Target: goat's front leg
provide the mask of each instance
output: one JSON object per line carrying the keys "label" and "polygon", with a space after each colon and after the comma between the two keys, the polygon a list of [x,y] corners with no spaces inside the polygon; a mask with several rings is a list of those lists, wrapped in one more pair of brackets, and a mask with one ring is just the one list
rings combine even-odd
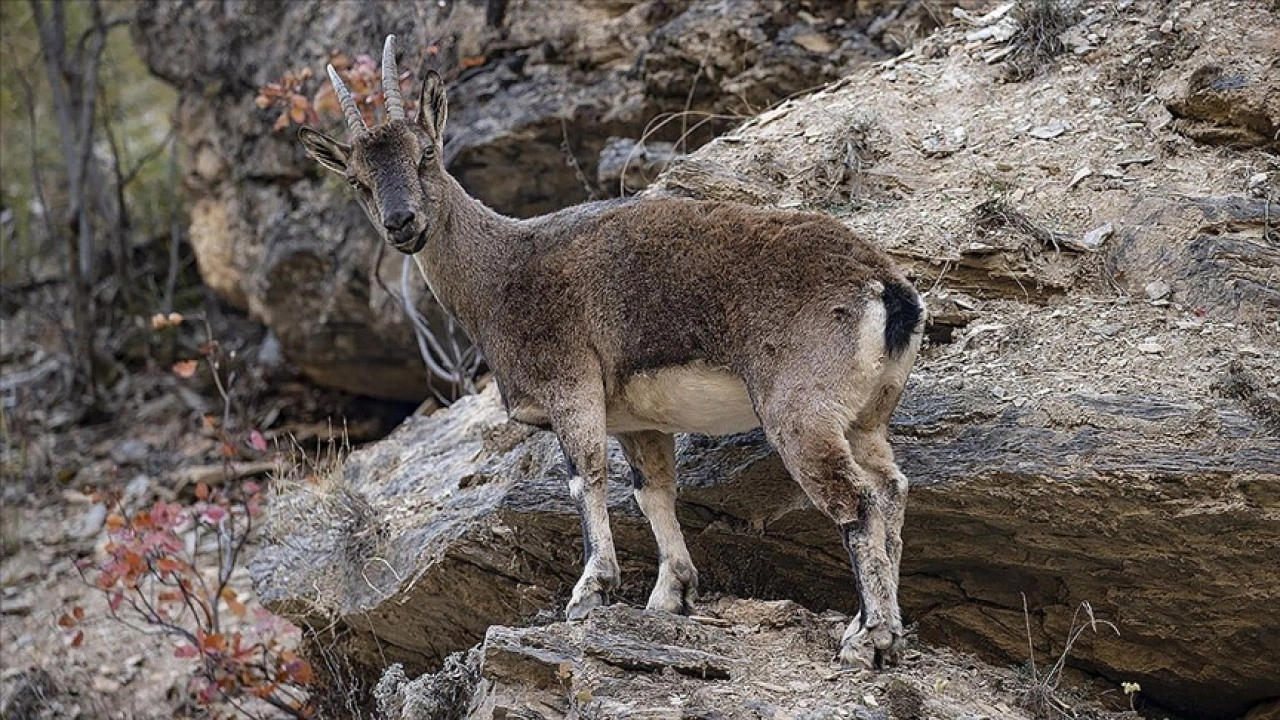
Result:
{"label": "goat's front leg", "polygon": [[565,612],[569,620],[581,620],[594,608],[608,603],[610,595],[619,586],[620,576],[607,510],[607,468],[604,399],[596,401],[591,392],[578,396],[579,403],[551,413],[552,428],[558,437],[568,465],[569,489],[579,511],[584,541],[584,571],[574,590]]}
{"label": "goat's front leg", "polygon": [[689,554],[675,513],[676,487],[674,437],[656,430],[621,434],[617,436],[624,453],[632,466],[634,495],[638,505],[649,521],[658,546],[659,558],[658,578],[647,604],[648,609],[689,615],[696,595],[698,576]]}

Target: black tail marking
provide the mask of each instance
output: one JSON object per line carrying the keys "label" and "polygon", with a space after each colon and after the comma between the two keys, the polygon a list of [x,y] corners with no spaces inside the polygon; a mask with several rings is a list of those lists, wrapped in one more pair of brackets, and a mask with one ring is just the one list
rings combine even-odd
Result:
{"label": "black tail marking", "polygon": [[896,355],[907,347],[919,324],[922,316],[922,307],[916,291],[909,285],[895,281],[886,283],[881,296],[886,309],[886,317],[884,335],[886,347],[890,355]]}

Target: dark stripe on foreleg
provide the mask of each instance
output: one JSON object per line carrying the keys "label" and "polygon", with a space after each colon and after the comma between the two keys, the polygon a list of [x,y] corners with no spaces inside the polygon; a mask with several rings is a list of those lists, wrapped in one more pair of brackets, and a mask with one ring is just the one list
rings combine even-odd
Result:
{"label": "dark stripe on foreleg", "polygon": [[579,474],[576,464],[567,450],[562,440],[558,439],[559,445],[566,464],[567,476],[571,479]]}
{"label": "dark stripe on foreleg", "polygon": [[633,465],[631,469],[632,471],[632,482],[633,490],[638,491],[643,490],[646,486],[647,483],[646,478],[640,468]]}

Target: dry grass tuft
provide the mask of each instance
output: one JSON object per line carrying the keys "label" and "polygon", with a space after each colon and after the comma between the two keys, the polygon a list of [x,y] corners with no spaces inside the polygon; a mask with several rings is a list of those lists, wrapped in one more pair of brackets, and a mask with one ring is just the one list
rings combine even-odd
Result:
{"label": "dry grass tuft", "polygon": [[1029,654],[1030,684],[1020,698],[1020,705],[1038,720],[1073,720],[1078,717],[1071,704],[1065,700],[1060,686],[1066,662],[1074,646],[1085,631],[1090,630],[1097,635],[1100,627],[1110,629],[1119,635],[1119,629],[1111,622],[1097,619],[1089,602],[1081,602],[1072,617],[1065,645],[1055,662],[1042,675],[1037,668],[1029,614],[1025,595],[1022,595]]}
{"label": "dry grass tuft", "polygon": [[1280,399],[1275,392],[1269,391],[1263,379],[1252,371],[1239,359],[1234,359],[1228,365],[1223,376],[1213,383],[1212,389],[1224,396],[1238,400],[1268,431],[1280,433]]}
{"label": "dry grass tuft", "polygon": [[350,629],[339,625],[330,625],[322,628],[304,627],[304,644],[302,652],[311,662],[317,673],[317,682],[311,698],[319,710],[318,717],[345,718],[349,720],[364,720],[382,717],[375,712],[374,687],[378,684],[381,669],[354,660],[348,652]]}
{"label": "dry grass tuft", "polygon": [[1007,79],[1014,82],[1023,81],[1035,76],[1053,59],[1067,50],[1060,37],[1063,32],[1078,22],[1080,15],[1076,0],[1022,0],[1012,12],[1019,25],[1019,30],[1009,43],[1015,48],[1007,60]]}
{"label": "dry grass tuft", "polygon": [[844,128],[845,132],[835,136],[832,151],[816,162],[811,170],[812,195],[818,202],[826,204],[841,202],[846,203],[853,209],[860,209],[871,191],[866,180],[866,170],[875,165],[876,161],[885,155],[882,146],[885,141],[876,134],[882,132],[876,115],[870,111],[850,118]]}
{"label": "dry grass tuft", "polygon": [[[331,440],[311,455],[295,443],[293,453],[278,468],[272,479],[271,515],[264,532],[269,542],[295,550],[299,557],[314,558],[317,566],[323,568],[313,609],[322,612],[328,611],[324,598],[330,595],[326,589],[346,586],[352,579],[346,576],[352,569],[379,562],[386,539],[386,529],[379,515],[364,495],[352,489],[345,473],[344,462],[351,449],[344,435],[341,439]],[[327,538],[324,549],[295,547],[292,538]],[[362,582],[373,584],[365,577]]]}
{"label": "dry grass tuft", "polygon": [[409,680],[400,664],[395,664],[387,669],[374,691],[380,716],[389,720],[407,720],[411,718],[447,718],[464,716],[480,678],[481,653],[478,646],[468,651],[456,652],[447,657],[440,671]]}
{"label": "dry grass tuft", "polygon": [[988,233],[1004,228],[1016,231],[1038,241],[1045,247],[1051,247],[1056,251],[1060,249],[1060,243],[1064,241],[1064,236],[1038,225],[1027,216],[1002,199],[992,199],[979,204],[971,212],[970,221],[972,229],[980,233]]}

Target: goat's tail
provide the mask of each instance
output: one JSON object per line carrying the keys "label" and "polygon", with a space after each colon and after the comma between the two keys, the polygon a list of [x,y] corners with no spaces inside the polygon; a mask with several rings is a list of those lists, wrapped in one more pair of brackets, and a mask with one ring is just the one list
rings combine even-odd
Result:
{"label": "goat's tail", "polygon": [[904,280],[895,278],[886,282],[881,296],[886,312],[884,339],[888,353],[892,356],[900,354],[909,344],[914,335],[923,331],[923,321],[924,311],[923,304],[915,288]]}

